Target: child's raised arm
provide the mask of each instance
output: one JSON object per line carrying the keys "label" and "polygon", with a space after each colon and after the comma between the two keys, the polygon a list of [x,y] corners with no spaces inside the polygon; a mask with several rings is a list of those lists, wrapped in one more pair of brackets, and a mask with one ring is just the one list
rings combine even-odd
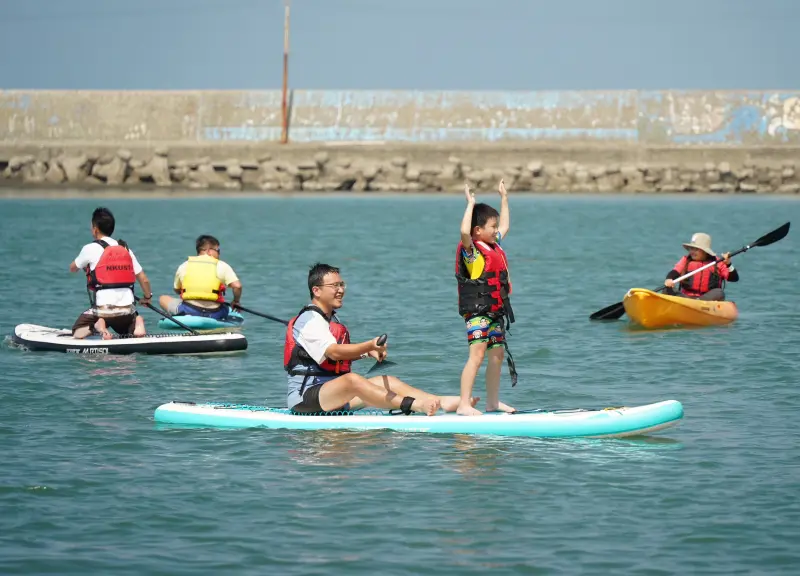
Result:
{"label": "child's raised arm", "polygon": [[504,181],[502,178],[497,189],[501,198],[501,206],[498,229],[502,239],[503,238],[504,240],[510,228],[510,214],[508,202],[508,197],[506,189],[504,185]]}
{"label": "child's raised arm", "polygon": [[475,202],[474,193],[470,193],[469,184],[465,182],[465,193],[467,204],[460,228],[461,237],[461,241],[465,249],[469,250],[472,245],[471,228],[472,215]]}

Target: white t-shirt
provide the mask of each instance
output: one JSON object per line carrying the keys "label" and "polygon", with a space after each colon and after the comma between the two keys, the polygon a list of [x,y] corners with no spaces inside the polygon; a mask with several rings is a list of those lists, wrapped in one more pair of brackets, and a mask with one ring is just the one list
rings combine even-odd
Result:
{"label": "white t-shirt", "polygon": [[295,340],[308,354],[313,360],[320,364],[326,359],[325,352],[330,345],[336,344],[336,340],[330,330],[330,326],[323,316],[314,311],[305,311],[296,320],[293,327],[293,333]]}
{"label": "white t-shirt", "polygon": [[[134,303],[133,292],[126,288],[100,289],[96,294],[96,306],[129,306]],[[84,246],[74,262],[77,267],[83,270],[88,265],[90,270],[94,270],[103,253],[104,248],[95,242],[93,242]],[[138,275],[143,270],[132,250],[130,252],[133,263],[134,273]],[[104,237],[100,239],[105,242],[110,246],[114,246],[119,245],[117,241],[109,237]]]}

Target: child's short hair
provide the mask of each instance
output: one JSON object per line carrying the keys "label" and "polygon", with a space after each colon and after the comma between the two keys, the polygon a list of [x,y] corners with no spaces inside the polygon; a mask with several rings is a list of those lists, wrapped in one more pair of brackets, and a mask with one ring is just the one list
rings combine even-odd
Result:
{"label": "child's short hair", "polygon": [[476,203],[473,208],[471,224],[471,231],[477,226],[484,227],[491,218],[499,218],[499,214],[497,210],[488,204],[482,203]]}

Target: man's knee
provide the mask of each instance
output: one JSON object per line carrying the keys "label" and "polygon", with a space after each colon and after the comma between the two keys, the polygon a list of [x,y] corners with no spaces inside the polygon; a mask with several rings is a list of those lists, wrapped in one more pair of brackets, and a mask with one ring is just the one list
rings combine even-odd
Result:
{"label": "man's knee", "polygon": [[180,299],[167,296],[161,297],[159,303],[164,310],[171,315],[175,315],[179,314],[179,308],[182,302]]}

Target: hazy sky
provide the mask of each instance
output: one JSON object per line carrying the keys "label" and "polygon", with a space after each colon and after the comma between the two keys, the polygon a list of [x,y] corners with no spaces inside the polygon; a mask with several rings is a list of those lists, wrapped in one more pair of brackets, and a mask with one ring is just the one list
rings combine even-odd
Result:
{"label": "hazy sky", "polygon": [[[290,88],[343,89],[519,89],[800,88],[800,0],[293,0],[291,6]],[[114,89],[241,89],[278,88],[282,84],[283,0],[0,0],[0,88]]]}

